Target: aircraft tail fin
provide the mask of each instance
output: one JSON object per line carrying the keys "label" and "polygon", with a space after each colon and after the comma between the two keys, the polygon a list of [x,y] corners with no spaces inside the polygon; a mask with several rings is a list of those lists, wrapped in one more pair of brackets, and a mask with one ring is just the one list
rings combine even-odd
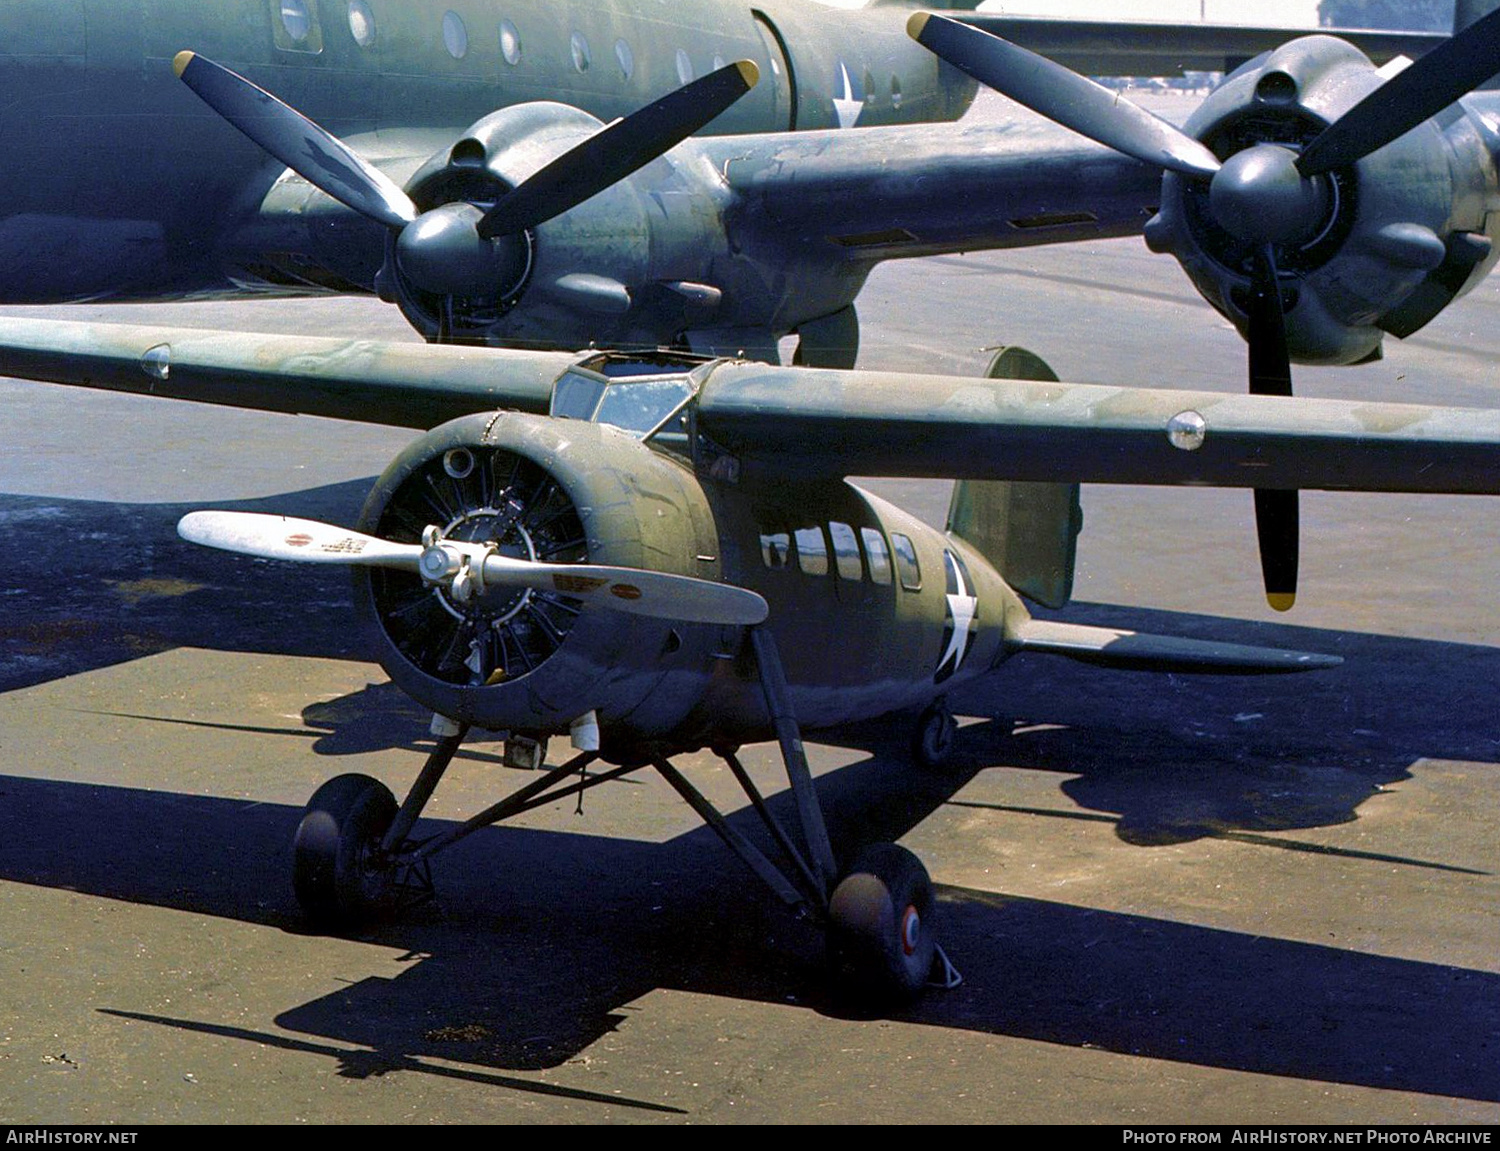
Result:
{"label": "aircraft tail fin", "polygon": [[[1013,589],[1036,603],[1055,609],[1065,606],[1071,597],[1076,557],[1076,540],[1082,524],[1079,484],[994,481],[959,481],[955,486],[948,515],[947,531],[978,549]],[[1020,346],[999,348],[987,369],[987,377],[1056,382],[1057,376],[1043,360]]]}
{"label": "aircraft tail fin", "polygon": [[1007,642],[1011,650],[1056,654],[1087,663],[1119,669],[1231,675],[1282,674],[1325,669],[1342,664],[1342,657],[1289,650],[1145,634],[1122,630],[1044,620],[1030,619],[1012,628]]}

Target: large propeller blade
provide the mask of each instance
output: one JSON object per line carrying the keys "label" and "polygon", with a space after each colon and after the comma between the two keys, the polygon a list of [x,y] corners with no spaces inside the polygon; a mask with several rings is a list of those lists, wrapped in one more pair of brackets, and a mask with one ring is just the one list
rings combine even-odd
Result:
{"label": "large propeller blade", "polygon": [[1410,131],[1500,72],[1500,10],[1496,10],[1465,28],[1376,89],[1328,127],[1303,151],[1296,164],[1301,175],[1311,177],[1357,161]]}
{"label": "large propeller blade", "polygon": [[444,204],[422,214],[406,193],[332,134],[242,76],[193,52],[183,51],[174,60],[175,73],[221,116],[297,174],[347,207],[398,233],[397,261],[403,272],[421,289],[444,297],[482,297],[493,293],[497,284],[513,280],[520,254],[500,239],[530,229],[570,210],[651,162],[711,121],[751,89],[759,78],[756,65],[747,59],[730,64],[663,97],[598,132],[547,165],[498,200],[486,213],[468,203]]}
{"label": "large propeller blade", "polygon": [[502,198],[486,213],[477,230],[485,238],[527,230],[569,210],[638,170],[708,124],[753,88],[760,78],[757,66],[750,59],[732,63],[671,92],[627,117],[616,121],[542,168]]}
{"label": "large propeller blade", "polygon": [[908,20],[908,33],[932,52],[988,86],[1048,118],[1106,146],[1159,167],[1196,177],[1210,177],[1221,167],[1218,158],[1198,140],[1078,73],[999,37],[946,18],[919,11]]}
{"label": "large propeller blade", "polygon": [[681,575],[598,564],[554,564],[502,556],[489,546],[439,538],[435,528],[429,528],[423,544],[400,544],[316,521],[260,513],[201,511],[187,514],[178,524],[179,535],[193,543],[262,558],[316,563],[385,567],[419,574],[429,584],[445,588],[460,603],[494,585],[554,592],[617,611],[682,622],[751,627],[766,620],[769,606],[759,594],[744,588]]}
{"label": "large propeller blade", "polygon": [[342,204],[396,231],[417,219],[418,210],[406,193],[341,141],[285,103],[238,74],[192,51],[180,51],[173,61],[175,74],[227,121],[286,166]]}
{"label": "large propeller blade", "polygon": [[[1283,309],[1273,250],[1269,245],[1256,256],[1247,313],[1249,389],[1253,395],[1292,396],[1292,382]],[[1255,489],[1254,496],[1258,543],[1267,602],[1277,611],[1288,611],[1295,602],[1299,555],[1299,493],[1295,490]]]}

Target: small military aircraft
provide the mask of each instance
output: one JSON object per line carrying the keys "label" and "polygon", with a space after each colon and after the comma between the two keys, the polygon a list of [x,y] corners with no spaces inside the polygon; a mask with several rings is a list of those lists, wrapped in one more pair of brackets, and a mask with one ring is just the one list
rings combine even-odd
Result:
{"label": "small military aircraft", "polygon": [[[1288,394],[1292,358],[1342,362],[1375,354],[1383,331],[1415,330],[1489,271],[1498,100],[1482,92],[1449,104],[1497,65],[1493,16],[1396,76],[1333,37],[1299,39],[1234,71],[1185,132],[1149,123],[1121,104],[1106,115],[1081,79],[1043,68],[1038,106],[1105,144],[1072,141],[1064,128],[997,132],[907,127],[690,137],[745,97],[764,70],[752,56],[722,65],[610,125],[560,103],[512,103],[430,150],[335,136],[237,73],[192,50],[174,56],[175,71],[216,113],[265,150],[264,184],[229,195],[255,251],[295,255],[314,282],[377,285],[432,343],[402,345],[0,320],[0,372],[17,377],[411,427],[424,433],[381,475],[355,528],[207,511],[182,520],[185,539],[269,558],[349,564],[375,656],[396,683],[433,712],[438,744],[403,803],[368,776],[342,775],[315,792],[297,832],[293,885],[314,920],[344,927],[429,891],[431,857],[478,827],[652,766],[783,900],[826,924],[837,965],[872,999],[910,995],[946,968],[932,928],[932,888],[918,860],[891,843],[835,860],[801,748],[802,730],[912,710],[916,758],[936,765],[955,738],[946,692],[1017,654],[1041,653],[1136,669],[1261,673],[1314,670],[1329,657],[1138,635],[1031,618],[1022,598],[1057,607],[1070,597],[1080,483],[1216,484],[1273,493],[1260,519],[1269,593],[1284,600],[1295,565],[1295,492],[1301,488],[1496,493],[1500,413],[1295,399]],[[854,296],[880,258],[1133,232],[1160,202],[1150,233],[1179,256],[1250,340],[1251,396],[1061,385],[1029,354],[1001,358],[991,380],[886,375],[854,370]],[[578,755],[435,840],[413,840],[416,821],[470,728],[505,732],[511,763],[542,768],[546,739],[567,733]],[[724,756],[786,859],[780,866],[720,815],[670,760],[702,746]],[[926,526],[847,482],[850,474],[958,479],[946,532]],[[799,810],[801,844],[776,821],[735,758],[738,744],[775,737]],[[999,38],[920,14],[909,26],[920,42],[992,82]],[[312,9],[296,2],[280,7],[282,32],[312,37]],[[802,368],[773,365],[778,337],[800,332]],[[222,248],[154,269],[225,268]],[[358,0],[347,8],[354,45],[376,12]]]}
{"label": "small military aircraft", "polygon": [[[659,773],[781,900],[824,925],[845,984],[877,1003],[912,994],[949,969],[936,943],[931,885],[918,859],[892,843],[835,858],[803,752],[803,731],[910,712],[916,760],[940,766],[956,738],[946,694],[1013,657],[1052,654],[1110,667],[1257,675],[1312,670],[1339,662],[1332,656],[1151,636],[1032,617],[1023,599],[1062,606],[1071,594],[1079,482],[1500,493],[1500,412],[1058,383],[1033,355],[1002,356],[989,380],[775,366],[671,351],[558,353],[12,319],[0,321],[0,374],[225,405],[359,419],[421,430],[378,479],[354,528],[264,514],[194,511],[178,527],[186,540],[269,559],[349,565],[370,651],[397,685],[433,712],[437,744],[402,803],[370,776],[341,774],[315,791],[296,832],[292,882],[313,922],[343,930],[431,892],[432,857],[478,828],[649,767]],[[431,838],[415,836],[416,821],[470,729],[503,732],[511,765],[545,770],[491,807]],[[782,863],[727,821],[671,760],[701,747],[721,755],[767,823]],[[946,531],[927,525],[847,481],[846,475],[957,478]],[[741,743],[777,739],[796,803],[800,836],[782,826],[736,758]],[[577,754],[548,768],[547,740],[566,736]]]}

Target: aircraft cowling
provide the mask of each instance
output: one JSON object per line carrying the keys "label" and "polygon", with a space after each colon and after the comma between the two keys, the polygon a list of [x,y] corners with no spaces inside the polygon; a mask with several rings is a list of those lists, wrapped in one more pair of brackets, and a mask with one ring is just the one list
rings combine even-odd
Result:
{"label": "aircraft cowling", "polygon": [[[402,268],[400,240],[392,236],[377,286],[383,297],[397,303],[410,323],[427,339],[570,350],[590,344],[653,347],[671,343],[676,332],[706,319],[719,304],[717,291],[694,292],[723,237],[708,183],[671,157],[657,158],[639,176],[621,180],[593,197],[522,234],[498,237],[494,242],[502,252],[490,292],[478,296],[444,295],[418,287]],[[585,112],[560,103],[534,102],[503,109],[474,124],[453,147],[434,156],[415,174],[406,191],[424,212],[446,204],[474,204],[483,209],[560,155],[600,130],[602,122]],[[639,185],[644,179],[652,189],[649,207]]]}
{"label": "aircraft cowling", "polygon": [[[676,727],[702,695],[725,629],[588,607],[560,593],[492,588],[462,605],[445,589],[424,584],[415,574],[375,568],[355,568],[355,607],[368,626],[370,650],[398,686],[434,712],[484,728],[537,735],[561,732],[588,711],[596,711],[607,747],[647,741]],[[454,419],[418,439],[386,468],[365,503],[359,530],[398,542],[417,542],[430,524],[448,539],[498,543],[502,555],[559,563],[590,561],[713,579],[719,575],[719,548],[712,515],[691,470],[611,427],[512,413],[486,413]]]}
{"label": "aircraft cowling", "polygon": [[[1489,209],[1498,191],[1494,157],[1500,142],[1480,115],[1460,106],[1352,164],[1315,179],[1322,206],[1320,221],[1310,235],[1274,245],[1291,358],[1302,363],[1349,364],[1379,356],[1384,333],[1409,336],[1484,277],[1495,261],[1495,220]],[[1223,160],[1257,143],[1281,144],[1296,152],[1382,82],[1379,73],[1360,51],[1333,37],[1315,36],[1296,40],[1233,71],[1183,126]],[[1209,182],[1169,172],[1164,177],[1160,209],[1144,229],[1150,248],[1175,255],[1204,298],[1247,335],[1247,305],[1255,247],[1231,234],[1211,212]]]}

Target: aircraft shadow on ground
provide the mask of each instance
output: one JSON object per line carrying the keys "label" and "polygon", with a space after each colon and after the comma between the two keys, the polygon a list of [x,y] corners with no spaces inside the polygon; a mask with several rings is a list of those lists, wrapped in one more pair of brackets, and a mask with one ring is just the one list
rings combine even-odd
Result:
{"label": "aircraft shadow on ground", "polygon": [[[1042,658],[1017,663],[956,697],[957,711],[989,720],[966,728],[958,767],[940,778],[917,776],[903,756],[907,727],[892,719],[831,735],[870,754],[818,783],[839,845],[898,838],[957,794],[983,768],[1019,767],[1059,772],[1063,801],[1041,814],[1113,822],[1125,843],[1154,844],[1341,824],[1421,757],[1487,762],[1496,758],[1485,688],[1498,679],[1500,651],[1078,604],[1068,618],[1177,634],[1339,652],[1349,661],[1332,673],[1266,680],[1113,673]],[[278,1032],[232,1031],[233,1035],[328,1053],[344,1075],[430,1070],[429,1058],[470,1064],[480,1081],[525,1089],[490,1070],[530,1070],[562,1064],[629,1017],[632,1002],[659,987],[841,1013],[825,992],[819,933],[791,918],[701,829],[660,845],[570,833],[505,828],[479,833],[437,862],[440,899],[367,937],[406,953],[392,978],[372,978],[277,1015]],[[1474,971],[954,887],[943,888],[944,938],[968,979],[955,993],[929,996],[903,1017],[913,1021],[1208,1066],[1500,1102],[1500,976]],[[298,930],[284,852],[300,810],[219,798],[48,781],[0,774],[0,879]],[[68,505],[6,497],[0,508],[54,526],[94,529],[136,553],[83,574],[112,579],[121,571],[203,585],[127,616],[90,602],[86,579],[64,606],[25,613],[59,623],[72,611],[98,631],[41,648],[23,681],[39,683],[142,654],[137,642],[319,655],[351,655],[345,577],[312,594],[298,571],[191,549],[170,532],[181,508]],[[416,713],[400,694],[378,686],[307,710],[315,750],[332,755],[409,743]],[[50,589],[67,548],[34,565],[16,565],[31,534],[0,517],[0,561],[35,589]],[[342,485],[273,501],[279,509],[350,522],[364,485]],[[1376,856],[1395,864],[1463,871],[1442,861]],[[232,1034],[193,1019],[154,1018],[158,1024]],[[607,821],[608,788],[590,802],[595,819]]]}
{"label": "aircraft shadow on ground", "polygon": [[[149,1017],[150,1022],[328,1054],[342,1075],[432,1071],[430,1059],[469,1066],[476,1081],[526,1090],[499,1072],[558,1066],[628,1019],[634,1002],[657,988],[844,1013],[825,990],[819,933],[785,914],[702,828],[660,845],[563,832],[505,828],[480,833],[437,861],[440,899],[365,937],[405,953],[389,978],[370,978],[277,1015],[278,1031],[218,1027],[188,1018]],[[957,991],[929,996],[900,1017],[917,1022],[1212,1067],[1500,1102],[1500,977],[1488,973],[955,887],[941,888],[945,942],[968,977]],[[1303,681],[1196,680],[1188,705],[1154,676],[1122,676],[1091,697],[1053,696],[1103,672],[1040,660],[1024,681],[997,676],[988,695],[971,691],[961,710],[1031,716],[1074,724],[1009,734],[1008,720],[969,727],[961,767],[943,778],[917,776],[890,742],[902,729],[892,721],[859,729],[879,750],[818,782],[838,845],[898,837],[957,795],[978,770],[1011,763],[1066,771],[1064,817],[1117,820],[1128,843],[1343,823],[1379,784],[1403,777],[1418,755],[1473,759],[1490,746],[1478,724],[1446,728],[1414,697],[1373,736],[1324,720]],[[301,812],[287,806],[0,776],[0,878],[298,930],[282,851]],[[1424,685],[1436,696],[1462,692],[1469,676],[1493,683],[1500,653],[1412,641],[1348,637],[1377,670],[1417,663],[1442,682]],[[1231,742],[1252,705],[1274,738]],[[1350,692],[1347,666],[1314,692]],[[608,787],[590,802],[607,829]],[[1242,638],[1260,629],[1214,621]],[[744,811],[733,818],[758,835]],[[785,793],[772,802],[790,817]],[[1443,861],[1392,860],[1417,867]]]}

